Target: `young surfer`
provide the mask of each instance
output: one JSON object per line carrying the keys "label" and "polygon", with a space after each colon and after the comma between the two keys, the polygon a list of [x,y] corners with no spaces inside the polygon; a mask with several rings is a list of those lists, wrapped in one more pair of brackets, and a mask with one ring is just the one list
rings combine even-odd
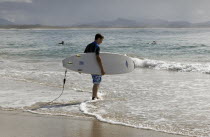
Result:
{"label": "young surfer", "polygon": [[102,42],[104,38],[105,37],[100,34],[96,34],[95,37],[95,41],[87,45],[86,49],[85,49],[84,53],[95,53],[96,55],[96,59],[101,70],[101,75],[96,75],[92,74],[93,85],[92,92],[92,100],[98,99],[97,93],[99,88],[100,83],[102,79],[102,75],[105,75],[105,73],[102,62],[100,56],[100,48],[99,46]]}

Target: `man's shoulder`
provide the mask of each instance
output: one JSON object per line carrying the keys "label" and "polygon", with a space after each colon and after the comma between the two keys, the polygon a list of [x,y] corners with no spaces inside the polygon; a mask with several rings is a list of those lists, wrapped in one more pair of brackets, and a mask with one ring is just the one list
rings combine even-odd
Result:
{"label": "man's shoulder", "polygon": [[90,46],[95,45],[93,42],[91,43],[90,43],[86,46]]}

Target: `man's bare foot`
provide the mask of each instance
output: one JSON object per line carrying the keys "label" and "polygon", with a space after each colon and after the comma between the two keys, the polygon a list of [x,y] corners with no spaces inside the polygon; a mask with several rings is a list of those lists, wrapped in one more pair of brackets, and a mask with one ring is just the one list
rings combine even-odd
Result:
{"label": "man's bare foot", "polygon": [[101,99],[99,97],[92,97],[92,101],[93,100]]}

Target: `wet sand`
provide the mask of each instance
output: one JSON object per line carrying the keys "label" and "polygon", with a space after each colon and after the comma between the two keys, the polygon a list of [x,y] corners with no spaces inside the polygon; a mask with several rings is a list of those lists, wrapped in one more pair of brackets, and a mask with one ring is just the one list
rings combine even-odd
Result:
{"label": "wet sand", "polygon": [[0,136],[3,137],[181,137],[180,135],[176,135],[159,132],[150,130],[138,129],[124,126],[116,125],[105,123],[99,121],[94,118],[73,117],[57,116],[44,115],[32,114],[27,112],[17,111],[0,111]]}

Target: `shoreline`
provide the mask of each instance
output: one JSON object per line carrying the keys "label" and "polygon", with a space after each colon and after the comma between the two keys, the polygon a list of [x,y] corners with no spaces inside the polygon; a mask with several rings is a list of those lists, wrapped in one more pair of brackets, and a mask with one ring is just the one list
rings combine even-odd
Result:
{"label": "shoreline", "polygon": [[1,120],[0,129],[0,135],[4,137],[12,137],[10,136],[17,137],[106,137],[110,136],[119,137],[129,137],[127,136],[137,137],[141,136],[148,137],[184,137],[181,135],[179,135],[150,130],[144,129],[139,129],[120,125],[116,125],[102,122],[99,121],[95,118],[84,118],[60,116],[45,115],[33,114],[28,112],[18,111],[8,111],[0,110],[0,122]]}

